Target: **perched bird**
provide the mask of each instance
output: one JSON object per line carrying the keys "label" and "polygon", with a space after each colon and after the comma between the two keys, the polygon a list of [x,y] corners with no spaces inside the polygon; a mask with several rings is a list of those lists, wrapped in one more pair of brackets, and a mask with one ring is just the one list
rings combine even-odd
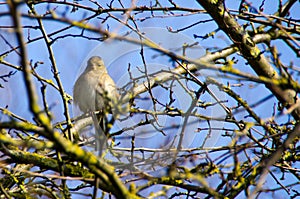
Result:
{"label": "perched bird", "polygon": [[78,105],[80,110],[85,113],[95,111],[99,111],[107,113],[112,111],[113,107],[119,99],[119,94],[116,86],[114,81],[109,75],[102,59],[98,56],[93,56],[88,60],[86,69],[79,77],[76,82],[74,86],[73,93],[74,103]]}
{"label": "perched bird", "polygon": [[[114,81],[109,75],[102,59],[98,56],[93,56],[88,60],[86,69],[79,77],[75,83],[73,91],[73,95],[74,103],[79,106],[80,110],[85,113],[91,113],[94,122],[96,139],[96,150],[100,149],[100,155],[105,144],[106,136],[108,135],[110,127],[106,116],[107,113],[113,113],[112,119],[110,123],[113,123],[114,119],[114,110],[118,108],[116,108],[119,101],[119,94],[116,86]],[[94,113],[97,112],[97,114]]]}

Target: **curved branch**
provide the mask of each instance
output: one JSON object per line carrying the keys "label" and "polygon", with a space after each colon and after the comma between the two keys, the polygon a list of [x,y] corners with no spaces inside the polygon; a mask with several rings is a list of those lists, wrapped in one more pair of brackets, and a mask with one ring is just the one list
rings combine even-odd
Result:
{"label": "curved branch", "polygon": [[[223,30],[237,47],[243,56],[248,62],[258,76],[260,76],[272,79],[283,79],[270,64],[266,58],[262,53],[253,40],[244,30],[238,23],[235,19],[226,9],[223,1],[221,1],[217,4],[213,3],[216,1],[202,0],[197,2],[204,7],[222,30]],[[277,98],[283,105],[285,107],[288,109],[298,103],[299,99],[295,90],[287,88],[283,88],[277,85],[267,83],[265,85]],[[300,120],[300,106],[296,106],[291,113],[296,121]]]}

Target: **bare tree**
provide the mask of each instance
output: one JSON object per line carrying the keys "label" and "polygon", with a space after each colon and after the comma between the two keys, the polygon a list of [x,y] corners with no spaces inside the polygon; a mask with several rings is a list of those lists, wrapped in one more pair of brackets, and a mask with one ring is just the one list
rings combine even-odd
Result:
{"label": "bare tree", "polygon": [[[1,171],[0,188],[1,198],[26,198],[30,197],[65,198],[181,198],[253,198],[277,195],[284,198],[295,198],[300,195],[299,156],[300,112],[299,89],[300,24],[297,11],[300,7],[296,0],[278,1],[224,1],[202,0],[192,2],[158,1],[72,1],[22,1],[10,0],[0,4],[1,9],[0,16],[0,104],[1,116],[0,129]],[[86,67],[86,62],[93,54],[103,57],[110,74],[117,83],[121,97],[112,109],[118,112],[101,113],[106,121],[104,130],[105,142],[101,142],[101,153],[95,150],[99,128],[92,118],[93,113],[79,113],[72,103],[72,90],[80,64]]]}

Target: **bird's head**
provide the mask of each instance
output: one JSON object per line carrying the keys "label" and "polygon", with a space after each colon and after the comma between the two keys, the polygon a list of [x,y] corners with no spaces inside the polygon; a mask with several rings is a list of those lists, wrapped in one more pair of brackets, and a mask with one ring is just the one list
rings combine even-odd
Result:
{"label": "bird's head", "polygon": [[85,69],[89,71],[92,70],[105,70],[106,72],[106,68],[103,61],[101,57],[97,56],[94,56],[90,58],[87,63],[87,68]]}

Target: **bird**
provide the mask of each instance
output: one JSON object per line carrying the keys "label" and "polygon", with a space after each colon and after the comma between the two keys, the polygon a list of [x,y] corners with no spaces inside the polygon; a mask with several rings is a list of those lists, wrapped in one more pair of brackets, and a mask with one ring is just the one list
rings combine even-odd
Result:
{"label": "bird", "polygon": [[97,56],[92,56],[87,62],[87,66],[82,74],[78,78],[75,83],[73,90],[73,96],[74,102],[79,108],[82,112],[86,113],[95,111],[106,112],[112,112],[113,107],[119,99],[119,94],[115,83],[108,73],[103,61],[101,57]]}
{"label": "bird", "polygon": [[[93,56],[87,61],[87,65],[83,73],[79,76],[74,85],[73,92],[73,96],[74,104],[78,106],[80,110],[84,113],[88,113],[92,115],[94,123],[96,139],[96,150],[100,147],[100,155],[102,152],[103,146],[109,130],[108,123],[106,115],[109,113],[113,113],[115,108],[117,106],[120,97],[115,83],[108,73],[103,61],[101,57],[97,56]],[[111,124],[114,120],[114,117],[112,117]]]}

